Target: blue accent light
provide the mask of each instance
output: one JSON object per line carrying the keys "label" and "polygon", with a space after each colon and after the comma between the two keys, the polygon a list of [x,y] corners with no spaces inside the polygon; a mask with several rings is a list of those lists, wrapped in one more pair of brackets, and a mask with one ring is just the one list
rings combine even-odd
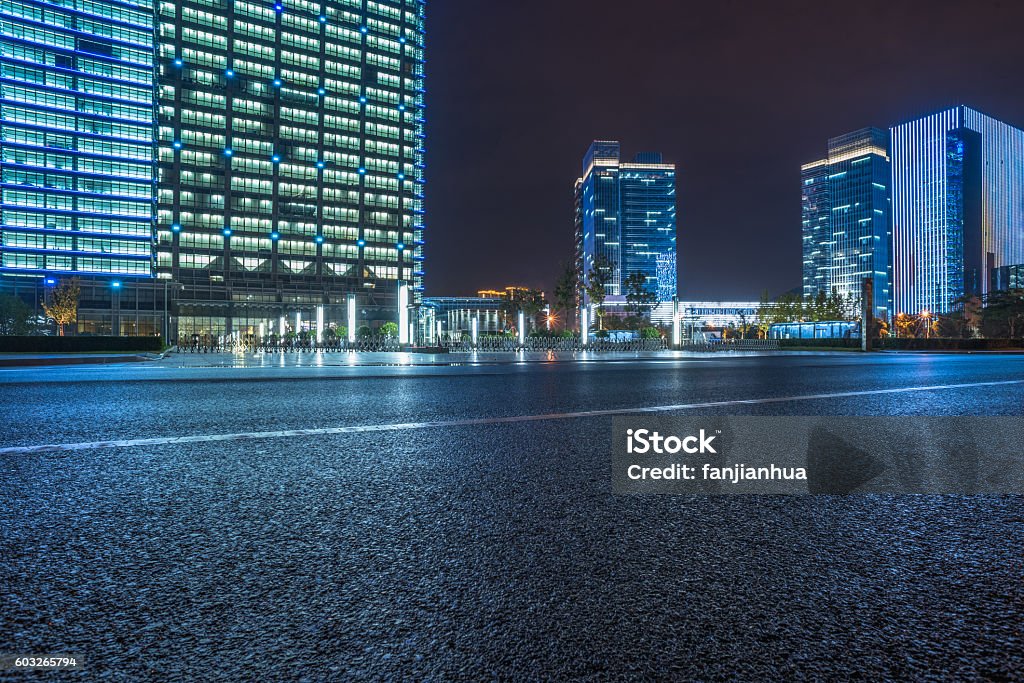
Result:
{"label": "blue accent light", "polygon": [[405,111],[406,109],[405,105],[404,104],[400,104],[399,106],[398,104],[398,110],[401,111]]}
{"label": "blue accent light", "polygon": [[326,23],[328,20],[326,16],[322,15],[319,16],[319,21],[322,23]]}
{"label": "blue accent light", "polygon": [[361,96],[359,99],[360,103],[364,103],[363,104],[367,103],[367,99],[365,96]]}
{"label": "blue accent light", "polygon": [[400,173],[396,175],[399,180],[403,180],[405,179],[405,175],[403,173]]}
{"label": "blue accent light", "polygon": [[404,250],[405,246],[403,243],[399,243],[398,245],[397,243],[397,249],[400,250]]}
{"label": "blue accent light", "polygon": [[365,240],[361,239],[359,241],[358,239],[357,245],[360,247],[364,247],[366,243]]}
{"label": "blue accent light", "polygon": [[275,88],[280,88],[282,85],[282,80],[278,78],[275,78],[272,83]]}
{"label": "blue accent light", "polygon": [[176,223],[171,225],[171,230],[174,232],[180,232],[182,228],[180,224]]}
{"label": "blue accent light", "polygon": [[121,282],[116,280],[111,282],[111,287],[115,289],[119,289],[121,286]]}
{"label": "blue accent light", "polygon": [[278,3],[274,5],[274,7],[275,11],[279,12],[283,12],[284,8],[283,4]]}
{"label": "blue accent light", "polygon": [[321,87],[317,89],[317,91],[320,96],[325,96],[327,92],[325,88]]}
{"label": "blue accent light", "polygon": [[183,66],[183,60],[180,58],[175,58],[174,61],[174,65],[179,67]]}
{"label": "blue accent light", "polygon": [[407,41],[405,37],[401,37],[400,39],[400,43],[405,44]]}
{"label": "blue accent light", "polygon": [[279,239],[280,236],[278,232],[275,231],[270,233],[270,239],[275,241]]}
{"label": "blue accent light", "polygon": [[57,280],[54,278],[45,278],[44,283],[47,286],[54,286],[57,284]]}
{"label": "blue accent light", "polygon": [[368,28],[365,26],[361,26],[360,29],[360,31],[364,34],[368,33]]}
{"label": "blue accent light", "polygon": [[318,161],[316,164],[317,168],[321,169],[325,168],[325,162],[323,161]]}
{"label": "blue accent light", "polygon": [[224,153],[225,156],[230,157],[233,155],[233,150],[230,148],[225,148]]}
{"label": "blue accent light", "polygon": [[235,74],[234,70],[229,68],[225,72],[225,76],[229,78],[233,78]]}
{"label": "blue accent light", "polygon": [[322,244],[324,241],[324,237],[321,235],[317,235],[315,238],[315,242],[318,244]]}
{"label": "blue accent light", "polygon": [[367,170],[364,168],[359,168],[358,171],[359,174],[366,174]]}
{"label": "blue accent light", "polygon": [[226,237],[230,237],[232,234],[232,230],[229,228],[225,228],[223,231],[223,235]]}
{"label": "blue accent light", "polygon": [[180,150],[183,146],[181,141],[177,140],[175,140],[172,144],[173,148],[177,150]]}
{"label": "blue accent light", "polygon": [[279,154],[273,154],[271,158],[272,162],[274,163],[278,163],[282,160]]}

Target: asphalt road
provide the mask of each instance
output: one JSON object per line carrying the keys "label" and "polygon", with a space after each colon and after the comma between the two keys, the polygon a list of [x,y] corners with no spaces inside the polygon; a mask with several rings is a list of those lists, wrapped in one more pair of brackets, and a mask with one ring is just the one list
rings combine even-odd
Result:
{"label": "asphalt road", "polygon": [[[88,662],[82,680],[382,680],[675,678],[685,680],[1024,680],[1024,507],[1014,496],[620,497],[612,495],[608,466],[611,414],[652,406],[677,406],[669,414],[918,415],[1022,415],[1024,383],[1024,355],[847,354],[595,359],[587,362],[512,362],[496,357],[450,365],[439,359],[386,358],[358,368],[342,357],[243,358],[202,356],[131,366],[0,370],[0,653],[79,653]],[[104,446],[106,440],[152,439],[147,445]],[[305,435],[267,434],[296,429],[320,431]]]}

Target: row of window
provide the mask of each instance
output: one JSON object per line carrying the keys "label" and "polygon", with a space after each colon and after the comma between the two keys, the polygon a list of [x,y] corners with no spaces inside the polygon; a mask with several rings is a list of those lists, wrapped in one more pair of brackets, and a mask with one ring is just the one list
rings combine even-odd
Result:
{"label": "row of window", "polygon": [[150,253],[151,247],[150,241],[134,240],[100,239],[94,238],[63,236],[53,234],[16,232],[4,230],[0,236],[4,247],[34,249],[46,249],[58,251],[71,251],[94,252],[106,254],[131,255],[146,255]]}
{"label": "row of window", "polygon": [[5,251],[2,255],[2,265],[6,268],[26,270],[41,270],[74,271],[86,273],[96,273],[142,275],[150,273],[151,260],[84,257],[76,257],[10,252]]}
{"label": "row of window", "polygon": [[2,212],[2,223],[6,228],[26,230],[60,230],[107,234],[119,236],[151,236],[151,223],[147,221],[123,221],[111,219],[22,211],[4,208]]}

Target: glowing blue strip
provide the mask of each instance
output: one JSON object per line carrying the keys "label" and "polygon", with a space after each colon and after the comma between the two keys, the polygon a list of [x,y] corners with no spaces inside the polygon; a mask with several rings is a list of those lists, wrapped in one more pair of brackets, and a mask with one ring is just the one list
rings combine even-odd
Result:
{"label": "glowing blue strip", "polygon": [[[127,279],[132,278],[140,280],[153,279],[155,275],[143,273],[113,270],[109,271],[97,271],[74,269],[34,268],[25,267],[21,268],[13,267],[0,267],[0,272],[5,272],[21,274],[38,274],[41,276],[47,273],[60,274],[73,274],[95,276],[99,277],[113,275]],[[48,255],[56,255],[58,254],[52,253]]]}

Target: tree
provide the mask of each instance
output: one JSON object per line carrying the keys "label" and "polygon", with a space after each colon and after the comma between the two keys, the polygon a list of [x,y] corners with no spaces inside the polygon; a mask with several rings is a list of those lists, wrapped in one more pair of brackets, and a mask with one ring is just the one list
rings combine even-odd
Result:
{"label": "tree", "polygon": [[587,275],[587,282],[584,286],[584,291],[590,301],[595,307],[599,330],[603,328],[602,320],[605,312],[603,306],[606,296],[606,286],[610,279],[614,264],[602,255],[595,261],[593,266]]}
{"label": "tree", "polygon": [[77,279],[72,278],[61,282],[52,292],[48,302],[44,302],[43,308],[47,316],[53,319],[58,327],[58,335],[64,336],[66,326],[77,322],[78,307],[80,294],[80,287]]}
{"label": "tree", "polygon": [[915,318],[904,313],[899,313],[894,317],[893,322],[897,338],[898,337],[914,337],[914,327],[916,322]]}
{"label": "tree", "polygon": [[558,309],[562,311],[563,315],[563,325],[568,322],[570,310],[575,308],[577,302],[579,282],[579,275],[575,267],[575,264],[567,262],[562,274],[556,283],[554,291],[554,301]]}
{"label": "tree", "polygon": [[647,309],[652,305],[657,304],[657,295],[647,288],[647,278],[641,272],[635,272],[627,276],[624,285],[626,293],[627,311],[638,317],[643,317]]}
{"label": "tree", "polygon": [[1004,335],[1008,338],[1015,338],[1024,333],[1024,289],[1010,289],[1012,290],[990,292],[987,298],[987,306],[984,310],[982,316],[987,335]]}
{"label": "tree", "polygon": [[12,295],[2,294],[0,298],[0,335],[23,335],[29,332],[28,320],[31,315],[31,308],[18,297]]}
{"label": "tree", "polygon": [[770,327],[776,320],[776,310],[770,299],[770,295],[767,289],[762,291],[759,304],[757,311],[757,324],[758,338],[767,339]]}
{"label": "tree", "polygon": [[500,309],[504,319],[506,329],[513,327],[516,323],[517,314],[522,311],[526,319],[534,319],[546,306],[545,296],[542,291],[534,289],[513,288],[507,290],[500,305]]}
{"label": "tree", "polygon": [[390,321],[383,324],[380,329],[380,335],[391,338],[399,336],[399,328],[398,324],[392,321]]}

